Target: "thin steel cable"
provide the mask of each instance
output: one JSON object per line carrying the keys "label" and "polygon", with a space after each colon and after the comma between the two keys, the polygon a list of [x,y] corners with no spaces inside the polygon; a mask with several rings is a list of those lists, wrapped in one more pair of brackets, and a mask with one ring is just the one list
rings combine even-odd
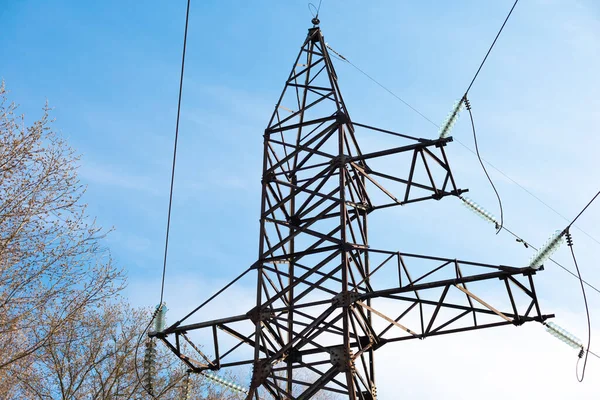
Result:
{"label": "thin steel cable", "polygon": [[[357,66],[330,46],[327,45],[328,49],[338,56],[340,60],[346,62],[370,80],[408,107],[425,120],[438,129],[440,129],[440,126],[409,103],[400,97],[390,89],[385,86]],[[530,196],[567,222],[571,221],[568,218],[521,184],[503,171],[501,169],[482,157],[483,162],[514,184]],[[477,152],[457,138],[453,140],[477,157]],[[600,240],[599,240],[578,226],[573,226],[577,229],[599,245],[600,245]]]}
{"label": "thin steel cable", "polygon": [[476,155],[483,170],[496,195],[499,204],[500,214],[500,225],[497,229],[496,234],[499,234],[502,229],[504,221],[504,213],[501,198],[482,160],[479,150],[476,131],[475,128],[470,103],[467,96],[484,65],[487,59],[495,45],[503,30],[519,0],[515,0],[513,5],[498,32],[476,72],[465,92],[461,100],[465,105],[469,113],[471,122],[475,147]]}
{"label": "thin steel cable", "polygon": [[482,168],[490,184],[496,195],[499,204],[500,214],[500,224],[496,227],[497,231],[496,234],[500,233],[504,224],[504,213],[501,198],[484,164],[480,155],[478,144],[477,136],[472,112],[470,103],[465,93],[465,97],[463,98],[464,102],[469,114],[472,127],[474,141],[476,152],[477,157]]}
{"label": "thin steel cable", "polygon": [[588,334],[588,339],[582,371],[581,378],[579,378],[578,373],[578,364],[576,368],[578,382],[582,382],[583,381],[587,364],[588,356],[589,351],[591,342],[591,323],[589,309],[585,289],[576,257],[574,252],[572,239],[567,227],[567,237],[568,245],[570,249],[574,264],[575,265],[580,282],[585,306],[587,320]]}
{"label": "thin steel cable", "polygon": [[418,110],[385,86],[371,76],[354,64],[349,60],[345,57],[332,48],[326,43],[327,48],[330,50],[342,60],[346,62],[373,82],[401,102],[430,123],[435,126],[439,129],[440,127],[433,121],[423,114]]}
{"label": "thin steel cable", "polygon": [[489,49],[480,65],[466,91],[464,96],[466,96],[470,90],[478,76],[489,55],[494,47],[498,39],[510,17],[519,0],[516,0],[513,5],[508,14],[505,20],[497,34]]}
{"label": "thin steel cable", "polygon": [[168,252],[168,248],[173,196],[177,149],[180,120],[181,105],[183,85],[186,50],[189,19],[189,13],[191,0],[187,0],[187,4],[183,46],[182,54],[178,101],[175,132],[172,165],[170,187],[168,209],[164,254],[162,278],[161,283],[161,291],[159,305],[163,302],[166,271]]}
{"label": "thin steel cable", "polygon": [[600,356],[596,354],[590,350],[588,350],[588,353],[591,354],[596,357],[600,359]]}
{"label": "thin steel cable", "polygon": [[600,192],[599,190],[596,194],[588,203],[580,212],[571,222],[567,227],[567,229],[571,227],[575,222],[586,210],[596,199],[600,194]]}
{"label": "thin steel cable", "polygon": [[180,119],[181,105],[183,85],[185,60],[186,53],[190,8],[191,0],[187,1],[184,35],[181,65],[177,111],[172,164],[170,185],[168,209],[163,265],[160,294],[160,300],[157,308],[149,322],[139,337],[136,345],[135,352],[134,361],[136,376],[143,389],[154,398],[156,397],[149,392],[142,382],[139,374],[137,362],[138,352],[142,339],[152,324],[157,312],[160,310],[163,303],[167,261],[168,255],[168,249],[170,226],[172,206],[176,161],[178,138]]}

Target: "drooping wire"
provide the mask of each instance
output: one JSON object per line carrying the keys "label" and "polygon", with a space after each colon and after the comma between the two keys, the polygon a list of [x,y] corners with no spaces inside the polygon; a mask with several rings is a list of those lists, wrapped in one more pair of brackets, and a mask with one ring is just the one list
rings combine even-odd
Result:
{"label": "drooping wire", "polygon": [[154,398],[156,397],[143,385],[138,372],[137,359],[138,350],[143,337],[151,326],[158,313],[163,305],[166,272],[171,215],[175,173],[177,149],[180,120],[182,93],[183,87],[185,60],[186,52],[190,10],[191,0],[187,0],[183,45],[181,63],[181,70],[179,84],[178,104],[177,109],[174,143],[170,185],[168,209],[164,253],[160,295],[160,301],[152,317],[138,339],[138,342],[135,349],[135,363],[134,361],[136,375],[143,389]]}
{"label": "drooping wire", "polygon": [[[576,221],[590,206],[600,194],[600,190],[584,207],[563,231],[557,231],[558,236],[554,236],[558,239],[564,235],[568,246],[570,250],[580,284],[584,301],[587,322],[588,336],[587,345],[585,349],[581,348],[576,365],[576,376],[578,381],[581,382],[584,380],[586,367],[591,344],[591,321],[588,302],[583,279],[578,264],[577,259],[574,252],[572,236],[570,232],[570,228]],[[585,355],[581,376],[579,376],[579,365],[580,359]],[[582,345],[578,340],[576,344]],[[521,238],[521,242],[526,243]],[[594,356],[598,357],[596,354],[592,353]],[[568,340],[566,341],[569,345]]]}
{"label": "drooping wire", "polygon": [[584,361],[581,375],[580,379],[578,372],[578,367],[579,359],[576,368],[576,372],[578,381],[581,382],[583,381],[587,364],[588,356],[589,351],[591,342],[591,321],[590,317],[588,304],[585,289],[576,257],[574,252],[573,245],[573,241],[568,227],[566,230],[566,238],[577,272],[580,282],[585,306],[586,312],[588,332],[588,338]]}
{"label": "drooping wire", "polygon": [[468,98],[468,94],[489,56],[510,17],[519,0],[515,0],[515,1],[487,52],[477,70],[465,92],[461,100],[464,104],[469,113],[472,128],[475,147],[475,152],[479,162],[487,178],[495,193],[498,200],[500,212],[500,225],[497,229],[496,234],[499,234],[502,229],[504,221],[504,216],[501,198],[484,164],[479,151],[476,131],[470,102]]}
{"label": "drooping wire", "polygon": [[[518,182],[497,167],[492,164],[488,161],[483,158],[482,159],[486,164],[499,173],[533,198],[567,222],[572,221],[564,215],[544,201]],[[573,226],[574,223],[577,218],[571,222],[569,226],[572,226],[588,237],[595,242],[600,245],[600,241],[590,234],[581,228],[577,226]],[[477,156],[476,152],[464,144],[459,140],[455,138],[454,140],[457,142],[463,147],[472,153]]]}
{"label": "drooping wire", "polygon": [[469,113],[472,129],[474,141],[476,152],[477,157],[482,168],[488,180],[496,195],[499,204],[500,214],[500,224],[496,227],[497,231],[496,234],[500,233],[503,227],[504,223],[504,218],[502,202],[501,198],[486,168],[480,155],[477,138],[471,106],[466,94],[463,99],[465,106]]}
{"label": "drooping wire", "polygon": [[[511,15],[519,0],[516,0],[509,12],[476,72],[459,103],[455,108],[453,117],[448,122],[449,126],[444,126],[443,130],[440,137],[448,134],[449,128],[456,119],[460,110],[461,103],[464,103],[469,113],[471,122],[475,146],[475,153],[483,170],[495,193],[498,200],[500,212],[500,223],[496,233],[497,234],[501,231],[504,221],[504,213],[501,198],[484,164],[479,151],[475,126],[470,103],[467,96],[469,91],[473,85],[498,39]],[[437,126],[436,124],[417,110],[412,106],[371,77],[340,54],[331,49],[335,53],[381,87],[424,118]]]}

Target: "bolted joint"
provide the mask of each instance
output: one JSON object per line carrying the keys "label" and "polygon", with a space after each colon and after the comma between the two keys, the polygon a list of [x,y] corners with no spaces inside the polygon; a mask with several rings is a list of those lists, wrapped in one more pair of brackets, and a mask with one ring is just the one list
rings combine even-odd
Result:
{"label": "bolted joint", "polygon": [[288,218],[287,217],[287,222],[291,225],[295,227],[300,227],[300,226],[302,222],[301,218],[296,214],[294,215],[293,215]]}
{"label": "bolted joint", "polygon": [[[384,338],[382,338],[373,344],[373,350],[377,350],[386,344],[389,343],[389,340]],[[424,339],[423,335],[418,338],[420,339]]]}
{"label": "bolted joint", "polygon": [[268,360],[262,359],[254,362],[251,383],[251,388],[257,388],[263,384],[272,372],[272,364]]}
{"label": "bolted joint", "polygon": [[327,351],[330,355],[330,360],[331,364],[338,368],[338,372],[343,372],[354,371],[355,367],[352,350],[343,346],[337,346],[332,348]]}
{"label": "bolted joint", "polygon": [[345,291],[335,295],[332,299],[332,304],[338,307],[347,307],[359,300],[360,296],[358,293],[354,292]]}
{"label": "bolted joint", "polygon": [[298,349],[294,348],[292,348],[288,353],[286,359],[286,361],[289,361],[293,363],[300,363],[302,360],[302,355]]}
{"label": "bolted joint", "polygon": [[362,251],[367,250],[371,247],[368,245],[353,243],[346,242],[339,245],[340,250],[347,252],[356,251],[354,250]]}
{"label": "bolted joint", "polygon": [[261,308],[257,306],[252,309],[248,312],[246,314],[251,320],[255,325],[263,321],[271,319],[274,317],[274,313],[270,310],[268,309],[261,309]]}
{"label": "bolted joint", "polygon": [[350,122],[350,119],[348,115],[340,111],[339,110],[336,114],[336,122],[340,123],[341,124],[345,124]]}
{"label": "bolted joint", "polygon": [[450,136],[442,139],[438,139],[435,143],[435,146],[436,148],[445,147],[447,144],[448,143],[453,141],[453,137]]}
{"label": "bolted joint", "polygon": [[330,163],[334,168],[336,167],[345,168],[346,163],[348,163],[348,161],[349,157],[345,155],[340,155],[342,156],[337,156],[332,159]]}
{"label": "bolted joint", "polygon": [[371,391],[363,391],[362,393],[362,397],[358,396],[356,397],[363,398],[366,400],[377,400],[377,391],[375,386],[373,384]]}
{"label": "bolted joint", "polygon": [[469,192],[469,189],[455,189],[457,190],[453,190],[449,193],[452,195],[457,196],[463,195],[461,194]]}
{"label": "bolted joint", "polygon": [[373,209],[374,208],[370,205],[366,206],[368,207],[363,208],[359,208],[357,209],[357,213],[362,216],[365,216],[369,214]]}
{"label": "bolted joint", "polygon": [[525,277],[536,275],[536,272],[542,270],[542,271],[544,270],[544,266],[542,265],[537,269],[529,268],[523,271],[523,276],[527,276]]}
{"label": "bolted joint", "polygon": [[431,196],[431,198],[439,201],[440,200],[444,197],[444,194],[442,192],[438,191]]}
{"label": "bolted joint", "polygon": [[358,338],[361,348],[363,348],[367,346],[372,345],[374,346],[377,342],[378,340],[375,336],[370,333],[367,335],[363,335]]}
{"label": "bolted joint", "polygon": [[358,214],[362,216],[366,215],[372,211],[373,209],[372,205],[366,202],[364,202],[356,203],[347,201],[346,204],[351,207],[355,209]]}
{"label": "bolted joint", "polygon": [[272,171],[266,171],[263,176],[261,180],[262,185],[263,184],[272,182],[276,180],[275,173]]}

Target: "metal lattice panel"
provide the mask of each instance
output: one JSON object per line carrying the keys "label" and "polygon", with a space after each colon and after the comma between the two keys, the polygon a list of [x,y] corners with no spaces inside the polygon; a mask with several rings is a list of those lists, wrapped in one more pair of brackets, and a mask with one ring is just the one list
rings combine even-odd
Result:
{"label": "metal lattice panel", "polygon": [[[340,93],[335,72],[320,27],[312,27],[309,31],[264,135],[264,147],[259,258],[242,276],[257,273],[256,304],[247,313],[215,320],[185,324],[204,304],[163,332],[155,333],[195,372],[245,365],[253,367],[248,399],[307,399],[322,391],[353,399],[376,399],[374,353],[387,343],[510,324],[519,325],[528,321],[543,321],[552,315],[541,315],[532,278],[536,270],[477,263],[374,249],[368,243],[368,218],[370,214],[384,208],[461,194],[465,191],[457,188],[444,149],[451,138],[431,140],[403,135],[352,121]],[[358,137],[362,133],[392,136],[397,146],[361,151]],[[213,338],[201,350],[185,335],[192,331],[204,331]],[[504,295],[489,302],[481,297],[488,291],[485,285],[495,284]],[[182,354],[181,338],[192,345],[196,355]]]}

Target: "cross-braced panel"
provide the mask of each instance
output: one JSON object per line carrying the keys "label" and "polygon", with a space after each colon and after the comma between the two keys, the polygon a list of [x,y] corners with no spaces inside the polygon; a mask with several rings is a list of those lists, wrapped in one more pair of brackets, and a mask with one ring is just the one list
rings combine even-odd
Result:
{"label": "cross-braced panel", "polygon": [[[309,31],[264,135],[264,147],[259,254],[258,259],[239,279],[256,272],[256,304],[246,312],[235,316],[183,324],[190,319],[198,317],[204,304],[163,332],[156,333],[192,370],[198,372],[245,365],[253,368],[248,399],[308,399],[321,392],[353,399],[376,399],[374,352],[387,343],[531,321],[543,321],[550,316],[541,314],[533,283],[534,269],[484,264],[372,248],[368,240],[368,215],[381,209],[428,200],[439,200],[450,195],[458,196],[465,191],[456,186],[444,148],[452,138],[432,140],[414,137],[356,122],[350,118],[339,89],[337,78],[320,29],[314,26]],[[386,147],[362,151],[358,139],[363,134],[387,136]],[[201,348],[195,345],[189,336],[193,331],[209,341]],[[194,354],[181,354],[184,341],[194,349]]]}

